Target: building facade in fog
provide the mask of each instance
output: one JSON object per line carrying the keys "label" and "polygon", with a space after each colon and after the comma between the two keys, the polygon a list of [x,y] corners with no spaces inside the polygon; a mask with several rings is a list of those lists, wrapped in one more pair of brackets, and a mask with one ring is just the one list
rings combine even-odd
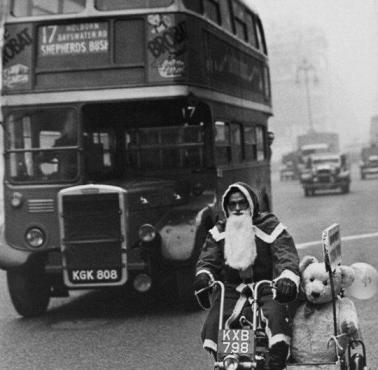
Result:
{"label": "building facade in fog", "polygon": [[[296,149],[296,137],[312,129],[318,131],[334,131],[329,121],[330,97],[331,89],[329,85],[329,68],[327,56],[327,41],[321,30],[310,26],[305,30],[297,28],[294,23],[265,23],[268,42],[271,73],[274,116],[270,119],[270,127],[275,133],[276,137],[273,160],[278,160],[283,153]],[[308,83],[306,91],[306,78]]]}

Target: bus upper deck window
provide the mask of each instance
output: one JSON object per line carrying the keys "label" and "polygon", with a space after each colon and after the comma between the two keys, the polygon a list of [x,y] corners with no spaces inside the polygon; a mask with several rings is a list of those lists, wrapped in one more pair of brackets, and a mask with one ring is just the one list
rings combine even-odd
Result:
{"label": "bus upper deck window", "polygon": [[78,13],[85,9],[86,0],[48,0],[50,1],[42,0],[13,0],[12,13],[15,17],[36,16],[50,15],[59,14],[63,14]]}
{"label": "bus upper deck window", "polygon": [[248,42],[253,46],[257,48],[257,38],[255,25],[254,16],[253,18],[252,14],[248,13],[247,15],[247,19],[248,37]]}
{"label": "bus upper deck window", "polygon": [[167,7],[171,5],[175,0],[126,0],[128,1],[122,0],[95,0],[95,7],[99,10],[105,11],[118,10],[134,9],[141,8],[148,8]]}
{"label": "bus upper deck window", "polygon": [[183,0],[183,2],[186,8],[195,12],[201,14],[202,11],[202,7],[201,0]]}
{"label": "bus upper deck window", "polygon": [[218,0],[203,0],[203,2],[204,14],[211,20],[218,24],[221,24],[221,17],[219,5]]}
{"label": "bus upper deck window", "polygon": [[263,52],[265,54],[267,54],[267,50],[265,42],[264,35],[263,27],[259,18],[256,18],[256,33],[257,37],[258,45],[259,50]]}

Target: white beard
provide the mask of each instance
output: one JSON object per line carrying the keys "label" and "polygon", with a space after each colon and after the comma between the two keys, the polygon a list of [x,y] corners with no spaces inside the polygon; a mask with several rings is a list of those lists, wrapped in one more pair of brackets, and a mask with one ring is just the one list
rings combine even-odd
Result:
{"label": "white beard", "polygon": [[251,216],[247,214],[239,215],[236,216],[231,214],[227,220],[225,231],[225,240],[224,253],[226,264],[235,269],[244,270],[253,264],[256,255],[256,250],[255,233],[253,228]]}

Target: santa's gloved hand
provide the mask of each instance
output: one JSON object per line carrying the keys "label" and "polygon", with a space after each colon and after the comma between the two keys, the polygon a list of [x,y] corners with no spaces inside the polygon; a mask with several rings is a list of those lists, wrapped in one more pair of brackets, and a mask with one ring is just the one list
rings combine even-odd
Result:
{"label": "santa's gloved hand", "polygon": [[197,293],[198,292],[206,288],[209,288],[210,282],[210,277],[208,274],[204,273],[200,273],[199,275],[195,276],[194,283],[194,289]]}
{"label": "santa's gloved hand", "polygon": [[297,295],[297,287],[296,285],[291,279],[287,278],[281,278],[276,281],[275,285],[276,291],[276,296],[275,298],[278,302],[283,304],[288,303],[295,300]]}

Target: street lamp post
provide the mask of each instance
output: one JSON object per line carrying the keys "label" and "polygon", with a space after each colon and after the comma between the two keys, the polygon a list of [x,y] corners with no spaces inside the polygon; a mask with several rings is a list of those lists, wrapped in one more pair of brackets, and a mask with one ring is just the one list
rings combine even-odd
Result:
{"label": "street lamp post", "polygon": [[307,108],[308,112],[308,116],[310,131],[314,131],[312,113],[311,101],[309,88],[310,78],[310,73],[314,74],[313,75],[313,82],[317,84],[317,78],[315,69],[312,64],[310,64],[305,58],[297,68],[296,75],[296,83],[300,83],[300,76],[302,72],[304,79],[306,95]]}

